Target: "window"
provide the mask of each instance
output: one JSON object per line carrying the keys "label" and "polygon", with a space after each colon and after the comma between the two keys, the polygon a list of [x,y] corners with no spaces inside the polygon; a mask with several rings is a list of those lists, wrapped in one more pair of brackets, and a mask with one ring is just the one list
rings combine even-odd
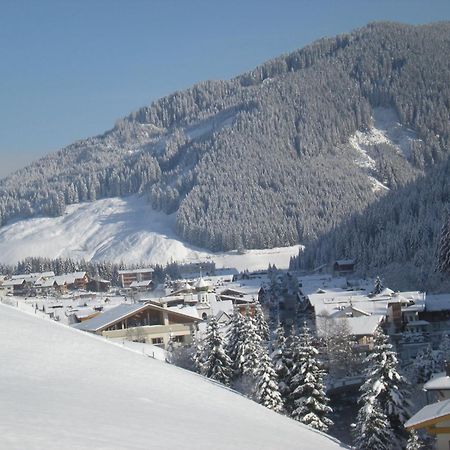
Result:
{"label": "window", "polygon": [[161,337],[157,337],[159,338],[152,338],[152,344],[157,345],[163,344],[163,338]]}
{"label": "window", "polygon": [[173,342],[182,343],[184,342],[184,336],[173,336],[172,339]]}

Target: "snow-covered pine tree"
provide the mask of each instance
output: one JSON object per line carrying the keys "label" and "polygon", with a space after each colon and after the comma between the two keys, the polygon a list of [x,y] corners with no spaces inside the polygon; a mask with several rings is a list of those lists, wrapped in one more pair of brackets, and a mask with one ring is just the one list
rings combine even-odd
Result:
{"label": "snow-covered pine tree", "polygon": [[244,337],[244,333],[243,329],[244,325],[244,318],[237,308],[236,310],[235,308],[232,318],[227,334],[227,343],[226,348],[227,354],[231,361],[233,373],[232,378],[236,378],[239,374],[238,367],[237,357],[240,348],[243,344],[242,343]]}
{"label": "snow-covered pine tree", "polygon": [[205,352],[203,342],[199,341],[201,340],[196,339],[194,343],[194,346],[195,350],[193,353],[192,358],[194,366],[196,372],[200,374],[204,374]]}
{"label": "snow-covered pine tree", "polygon": [[272,350],[271,357],[272,363],[274,368],[277,373],[282,372],[282,366],[281,368],[282,360],[282,356],[284,348],[286,343],[285,330],[283,325],[279,321],[275,330],[275,337],[272,343]]}
{"label": "snow-covered pine tree", "polygon": [[231,361],[225,351],[223,339],[221,334],[219,328],[216,318],[213,316],[209,320],[205,342],[205,362],[203,366],[203,372],[206,377],[213,379],[227,386],[230,384],[231,372]]}
{"label": "snow-covered pine tree", "polygon": [[263,351],[260,360],[260,365],[257,374],[256,401],[266,407],[276,412],[280,412],[283,408],[283,403],[280,392],[279,392],[277,376],[267,352]]}
{"label": "snow-covered pine tree", "polygon": [[326,431],[334,423],[326,416],[333,411],[328,404],[329,400],[326,395],[323,382],[323,371],[320,367],[317,357],[318,351],[314,346],[312,341],[312,337],[309,330],[305,324],[299,337],[298,355],[295,359],[294,371],[294,375],[291,379],[290,389],[291,391],[291,398],[290,402],[294,408],[291,414],[292,418],[321,431]]}
{"label": "snow-covered pine tree", "polygon": [[365,408],[367,404],[372,404],[377,400],[390,423],[396,439],[397,448],[404,446],[406,441],[406,432],[403,425],[409,416],[409,410],[410,404],[408,396],[407,383],[405,379],[398,371],[398,362],[396,353],[393,350],[388,338],[379,327],[374,334],[374,346],[372,351],[365,360],[367,367],[365,372],[366,376],[366,382],[360,387],[361,395],[358,402],[361,408]]}
{"label": "snow-covered pine tree", "polygon": [[376,295],[380,294],[383,290],[384,288],[381,280],[379,276],[377,276],[374,284],[374,288],[372,294]]}
{"label": "snow-covered pine tree", "polygon": [[234,362],[234,374],[235,378],[234,387],[243,394],[251,398],[255,396],[256,383],[258,371],[260,367],[260,359],[263,347],[261,339],[257,332],[253,319],[247,311],[242,324],[241,333],[241,339],[237,342],[236,351],[236,358]]}
{"label": "snow-covered pine tree", "polygon": [[434,356],[431,346],[427,345],[426,347],[421,349],[417,354],[414,360],[413,367],[414,381],[418,384],[423,384],[427,382],[435,371],[438,364]]}
{"label": "snow-covered pine tree", "polygon": [[409,432],[409,437],[406,446],[406,450],[420,450],[424,449],[424,448],[416,431],[414,430],[413,430]]}
{"label": "snow-covered pine tree", "polygon": [[437,253],[437,270],[444,274],[450,274],[450,214],[447,213],[442,227],[439,242]]}
{"label": "snow-covered pine tree", "polygon": [[392,430],[390,422],[384,413],[377,399],[373,397],[371,401],[367,401],[360,409],[358,413],[354,430],[354,441],[356,450],[394,450],[395,437]]}
{"label": "snow-covered pine tree", "polygon": [[443,333],[439,346],[439,370],[441,371],[445,370],[445,362],[450,362],[450,339],[447,333]]}
{"label": "snow-covered pine tree", "polygon": [[268,342],[270,337],[270,333],[268,325],[263,311],[260,303],[257,301],[255,305],[255,313],[253,318],[256,328],[256,330],[262,341]]}
{"label": "snow-covered pine tree", "polygon": [[299,339],[296,334],[294,325],[291,328],[288,337],[284,339],[284,329],[280,326],[277,333],[279,344],[280,353],[275,367],[278,376],[279,388],[285,406],[285,410],[289,413],[294,409],[293,400],[291,394],[291,380],[294,375],[294,369],[295,363],[299,350]]}

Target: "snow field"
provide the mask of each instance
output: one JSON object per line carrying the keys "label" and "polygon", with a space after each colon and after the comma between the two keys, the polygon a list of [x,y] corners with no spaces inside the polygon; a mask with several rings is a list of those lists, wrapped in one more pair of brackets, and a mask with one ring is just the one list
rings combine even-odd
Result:
{"label": "snow field", "polygon": [[43,320],[8,306],[0,305],[0,337],[2,344],[0,351],[0,396],[2,403],[0,410],[0,447],[11,450],[112,449],[219,449],[272,450],[281,449],[326,450],[344,447],[332,438],[273,412],[227,389],[197,375],[127,350],[99,338],[48,320]]}

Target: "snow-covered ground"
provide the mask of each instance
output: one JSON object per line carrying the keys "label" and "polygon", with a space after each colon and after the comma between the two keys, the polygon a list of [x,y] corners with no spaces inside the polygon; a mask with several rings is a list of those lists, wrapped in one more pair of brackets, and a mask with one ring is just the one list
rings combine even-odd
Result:
{"label": "snow-covered ground", "polygon": [[284,449],[323,450],[343,448],[338,442],[297,422],[272,412],[229,390],[197,375],[166,364],[99,338],[51,321],[41,319],[8,306],[0,305],[0,371],[0,448],[9,450],[62,449],[92,450],[151,449],[228,449],[265,450]]}
{"label": "snow-covered ground", "polygon": [[141,262],[165,264],[170,261],[187,262],[215,260],[217,267],[234,267],[240,270],[250,270],[265,269],[270,262],[280,268],[287,268],[291,256],[298,254],[299,246],[264,250],[250,250],[241,255],[236,252],[219,253],[215,254],[182,242],[175,234],[175,216],[154,211],[144,199],[135,196],[124,198],[112,198],[69,206],[64,216],[53,218],[34,218],[15,222],[0,228],[0,263],[14,263],[28,256],[59,257],[70,257],[77,259],[137,263]]}

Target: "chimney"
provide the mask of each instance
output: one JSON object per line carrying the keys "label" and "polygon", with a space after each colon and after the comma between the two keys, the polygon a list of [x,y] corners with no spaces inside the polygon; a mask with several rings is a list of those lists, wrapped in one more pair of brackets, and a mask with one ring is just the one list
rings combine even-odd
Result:
{"label": "chimney", "polygon": [[450,377],[450,361],[445,360],[444,363],[445,368],[445,372],[446,376]]}

